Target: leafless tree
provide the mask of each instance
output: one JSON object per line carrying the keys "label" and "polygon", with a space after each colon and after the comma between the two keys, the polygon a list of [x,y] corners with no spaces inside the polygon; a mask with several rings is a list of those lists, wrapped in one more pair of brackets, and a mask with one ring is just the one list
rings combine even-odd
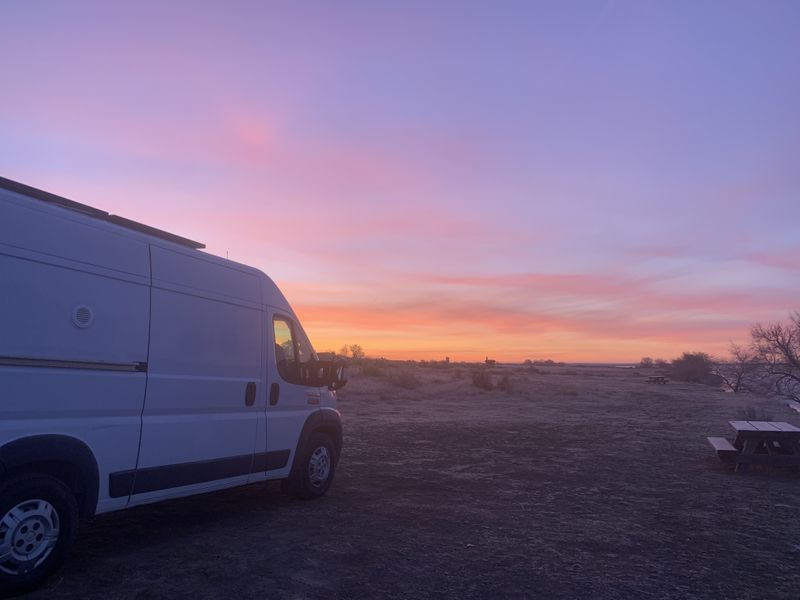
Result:
{"label": "leafless tree", "polygon": [[360,360],[365,357],[365,353],[361,346],[357,344],[353,344],[349,346],[349,347],[352,358],[356,360]]}
{"label": "leafless tree", "polygon": [[795,312],[790,318],[789,323],[772,323],[765,326],[760,324],[755,325],[751,330],[752,346],[758,361],[763,367],[766,375],[772,383],[773,392],[800,402],[800,312]]}
{"label": "leafless tree", "polygon": [[731,343],[729,351],[730,357],[723,361],[716,361],[713,372],[721,378],[724,385],[735,393],[746,390],[752,382],[753,378],[757,376],[759,361],[756,352],[752,349]]}

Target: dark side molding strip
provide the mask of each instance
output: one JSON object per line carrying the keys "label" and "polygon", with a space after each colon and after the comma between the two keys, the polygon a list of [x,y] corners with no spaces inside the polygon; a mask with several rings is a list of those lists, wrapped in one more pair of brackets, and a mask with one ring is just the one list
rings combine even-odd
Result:
{"label": "dark side molding strip", "polygon": [[14,357],[0,357],[0,366],[36,367],[45,368],[57,368],[91,370],[135,372],[147,372],[147,362],[116,363],[104,362],[49,359]]}
{"label": "dark side molding strip", "polygon": [[114,498],[207,482],[259,472],[279,469],[286,466],[290,453],[289,449],[283,450],[186,463],[184,463],[117,472],[109,474],[109,496]]}

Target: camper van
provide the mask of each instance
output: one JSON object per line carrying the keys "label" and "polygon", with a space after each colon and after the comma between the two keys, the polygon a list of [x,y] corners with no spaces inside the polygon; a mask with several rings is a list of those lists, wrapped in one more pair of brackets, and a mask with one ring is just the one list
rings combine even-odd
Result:
{"label": "camper van", "polygon": [[60,566],[75,535],[79,518],[173,498],[269,480],[281,480],[288,493],[309,499],[323,495],[330,487],[342,449],[342,426],[335,393],[345,382],[343,368],[332,361],[320,361],[293,310],[274,282],[260,270],[202,252],[203,244],[0,177],[0,592],[31,589]]}

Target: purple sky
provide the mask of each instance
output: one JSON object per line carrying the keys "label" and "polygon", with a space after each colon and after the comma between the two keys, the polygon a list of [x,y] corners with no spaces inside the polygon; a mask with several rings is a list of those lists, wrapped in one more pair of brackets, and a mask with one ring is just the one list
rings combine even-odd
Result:
{"label": "purple sky", "polygon": [[413,358],[547,358],[606,361],[636,360],[643,355],[673,357],[686,349],[723,353],[730,340],[744,341],[751,323],[783,319],[800,305],[800,2],[505,2],[399,3],[135,2],[17,2],[0,7],[0,63],[5,81],[0,99],[0,174],[208,243],[208,251],[262,268],[283,287],[319,350],[360,342],[369,354]]}

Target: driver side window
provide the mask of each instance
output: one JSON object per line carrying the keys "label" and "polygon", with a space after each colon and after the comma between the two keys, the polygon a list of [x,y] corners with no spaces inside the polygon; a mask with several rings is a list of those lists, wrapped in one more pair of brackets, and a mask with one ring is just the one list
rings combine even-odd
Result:
{"label": "driver side window", "polygon": [[279,375],[285,380],[289,382],[296,382],[297,364],[295,356],[295,346],[290,323],[287,319],[276,317],[273,322],[274,330],[275,347],[274,349],[277,368]]}
{"label": "driver side window", "polygon": [[273,323],[275,346],[274,350],[277,369],[281,378],[287,382],[302,385],[318,385],[323,373],[319,366],[317,357],[310,343],[300,327],[287,317],[274,316]]}

